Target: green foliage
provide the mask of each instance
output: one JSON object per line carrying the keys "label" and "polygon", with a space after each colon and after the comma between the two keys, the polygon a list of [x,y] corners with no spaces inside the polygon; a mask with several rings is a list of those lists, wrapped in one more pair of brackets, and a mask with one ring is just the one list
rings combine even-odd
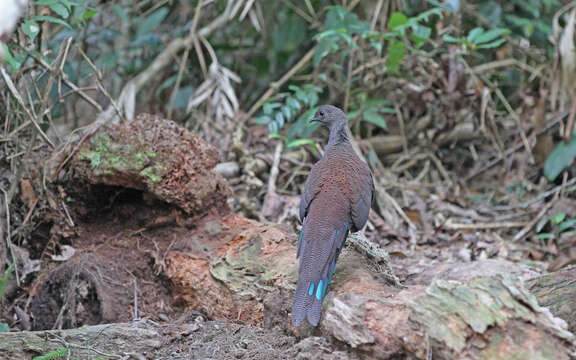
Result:
{"label": "green foliage", "polygon": [[[4,272],[2,276],[0,278],[0,299],[2,299],[8,282],[14,270],[14,264],[11,264]],[[0,322],[0,333],[3,332],[9,332],[10,330],[8,324],[4,323],[5,322]]]}
{"label": "green foliage", "polygon": [[340,50],[342,41],[351,47],[358,48],[358,46],[353,38],[355,34],[367,35],[370,28],[368,22],[359,20],[356,14],[350,12],[347,8],[340,6],[329,6],[325,22],[321,32],[315,37],[318,42],[318,46],[314,55],[314,65],[317,66],[323,58],[332,53]]}
{"label": "green foliage", "polygon": [[142,40],[143,37],[151,33],[163,22],[166,17],[168,13],[168,8],[162,6],[161,8],[147,16],[142,18],[138,18],[135,43],[137,43]]}
{"label": "green foliage", "polygon": [[50,360],[54,359],[67,358],[68,354],[70,350],[66,348],[62,348],[64,349],[58,349],[45,354],[34,357],[33,360]]}
{"label": "green foliage", "polygon": [[388,42],[386,64],[388,70],[392,73],[397,73],[408,48],[410,40],[415,49],[418,49],[428,41],[432,33],[432,28],[423,24],[429,21],[430,17],[435,16],[442,17],[442,13],[440,8],[434,8],[413,17],[408,17],[402,13],[398,12],[392,14],[389,19],[387,26],[390,32],[383,36]]}
{"label": "green foliage", "polygon": [[[58,26],[63,27],[64,31],[72,31],[80,29],[86,26],[88,20],[98,13],[95,9],[91,9],[83,2],[77,2],[66,0],[37,0],[32,3],[36,6],[48,7],[54,13],[50,15],[36,15],[23,19],[20,27],[30,43],[35,43],[43,22],[47,22]],[[40,57],[44,56],[32,50],[15,45],[10,45],[7,51],[7,61],[12,72],[18,71],[28,57],[29,54],[34,53]],[[57,50],[52,53],[56,54]]]}
{"label": "green foliage", "polygon": [[493,29],[486,31],[480,27],[476,27],[470,31],[466,37],[458,38],[448,35],[444,35],[443,40],[449,43],[459,43],[465,46],[470,51],[481,49],[486,49],[499,47],[507,40],[501,37],[502,35],[509,34],[511,30],[505,29]]}
{"label": "green foliage", "polygon": [[531,43],[544,48],[553,49],[548,39],[552,32],[552,19],[556,11],[561,7],[561,3],[557,0],[513,0],[504,2],[493,0],[479,2],[477,9],[480,14],[490,22],[493,26],[497,27],[510,28],[512,32],[530,40]]}
{"label": "green foliage", "polygon": [[[537,234],[537,238],[542,239],[554,239],[559,237],[562,235],[571,235],[576,234],[576,219],[572,218],[568,218],[565,213],[559,213],[553,216],[545,218],[537,224],[536,230]],[[543,231],[546,225],[550,226],[549,227],[550,231],[545,232]]]}
{"label": "green foliage", "polygon": [[565,169],[570,165],[571,165],[576,157],[576,134],[574,134],[568,143],[563,142],[563,141],[558,144],[548,156],[544,165],[544,175],[551,181],[555,180],[558,175]]}
{"label": "green foliage", "polygon": [[[314,142],[307,139],[296,139],[297,136],[305,136],[307,132],[303,129],[308,127],[308,123],[316,111],[320,93],[322,92],[322,88],[308,84],[301,87],[293,85],[289,86],[289,92],[280,93],[268,101],[263,106],[262,115],[254,120],[259,124],[267,124],[271,137],[281,138],[287,143],[287,147],[294,147]],[[288,131],[287,136],[278,136],[279,131],[288,123],[293,123]],[[308,110],[303,112],[304,108]],[[295,122],[292,121],[297,118]]]}
{"label": "green foliage", "polygon": [[356,96],[357,101],[352,104],[351,110],[348,114],[348,119],[355,121],[362,120],[377,126],[385,130],[387,129],[387,123],[383,116],[385,114],[395,114],[395,110],[388,106],[391,104],[385,99],[370,99],[366,93],[363,92]]}

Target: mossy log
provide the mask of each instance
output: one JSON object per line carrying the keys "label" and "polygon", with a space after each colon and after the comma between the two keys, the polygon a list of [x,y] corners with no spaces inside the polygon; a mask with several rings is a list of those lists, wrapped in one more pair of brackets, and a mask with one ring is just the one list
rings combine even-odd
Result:
{"label": "mossy log", "polygon": [[538,299],[540,305],[548,308],[556,316],[567,322],[568,328],[572,333],[576,332],[576,267],[570,265],[570,267],[556,272],[531,279],[526,282],[527,287]]}
{"label": "mossy log", "polygon": [[162,338],[157,330],[145,321],[141,321],[133,323],[124,323],[87,326],[74,329],[61,330],[29,331],[6,333],[0,333],[0,359],[29,360],[37,356],[50,354],[54,356],[45,358],[97,359],[121,358],[131,353],[145,355],[160,347]]}

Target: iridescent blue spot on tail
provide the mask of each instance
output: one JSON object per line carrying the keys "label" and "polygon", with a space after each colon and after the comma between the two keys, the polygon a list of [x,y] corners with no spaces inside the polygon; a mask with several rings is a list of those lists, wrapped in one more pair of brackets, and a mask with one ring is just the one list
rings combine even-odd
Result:
{"label": "iridescent blue spot on tail", "polygon": [[312,282],[311,281],[308,292],[309,296],[312,296],[314,292],[314,283]]}
{"label": "iridescent blue spot on tail", "polygon": [[327,288],[329,284],[329,279],[324,285],[322,292],[322,299],[325,296]]}
{"label": "iridescent blue spot on tail", "polygon": [[318,286],[316,290],[316,298],[317,300],[321,300],[322,298],[323,288],[322,283],[323,285],[323,281],[321,279],[318,284]]}

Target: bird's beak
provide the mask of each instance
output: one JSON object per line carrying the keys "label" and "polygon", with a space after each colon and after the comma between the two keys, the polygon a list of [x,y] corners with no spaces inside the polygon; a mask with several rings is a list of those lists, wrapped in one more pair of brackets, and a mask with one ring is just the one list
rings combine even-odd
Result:
{"label": "bird's beak", "polygon": [[316,116],[315,116],[308,122],[312,123],[317,122],[321,122],[321,121],[320,117]]}

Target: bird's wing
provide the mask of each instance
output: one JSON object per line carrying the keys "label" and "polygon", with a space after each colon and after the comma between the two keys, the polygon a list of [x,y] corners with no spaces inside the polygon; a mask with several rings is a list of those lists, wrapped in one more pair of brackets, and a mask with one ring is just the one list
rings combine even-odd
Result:
{"label": "bird's wing", "polygon": [[363,163],[358,172],[351,183],[352,188],[351,191],[352,194],[351,199],[351,208],[352,230],[353,232],[361,230],[367,222],[370,210],[373,202],[375,191],[373,177],[367,164]]}
{"label": "bird's wing", "polygon": [[321,184],[320,164],[321,160],[313,166],[305,184],[304,191],[301,197],[299,212],[299,216],[302,223],[308,212],[309,207],[312,201],[317,194],[321,188],[320,184]]}

